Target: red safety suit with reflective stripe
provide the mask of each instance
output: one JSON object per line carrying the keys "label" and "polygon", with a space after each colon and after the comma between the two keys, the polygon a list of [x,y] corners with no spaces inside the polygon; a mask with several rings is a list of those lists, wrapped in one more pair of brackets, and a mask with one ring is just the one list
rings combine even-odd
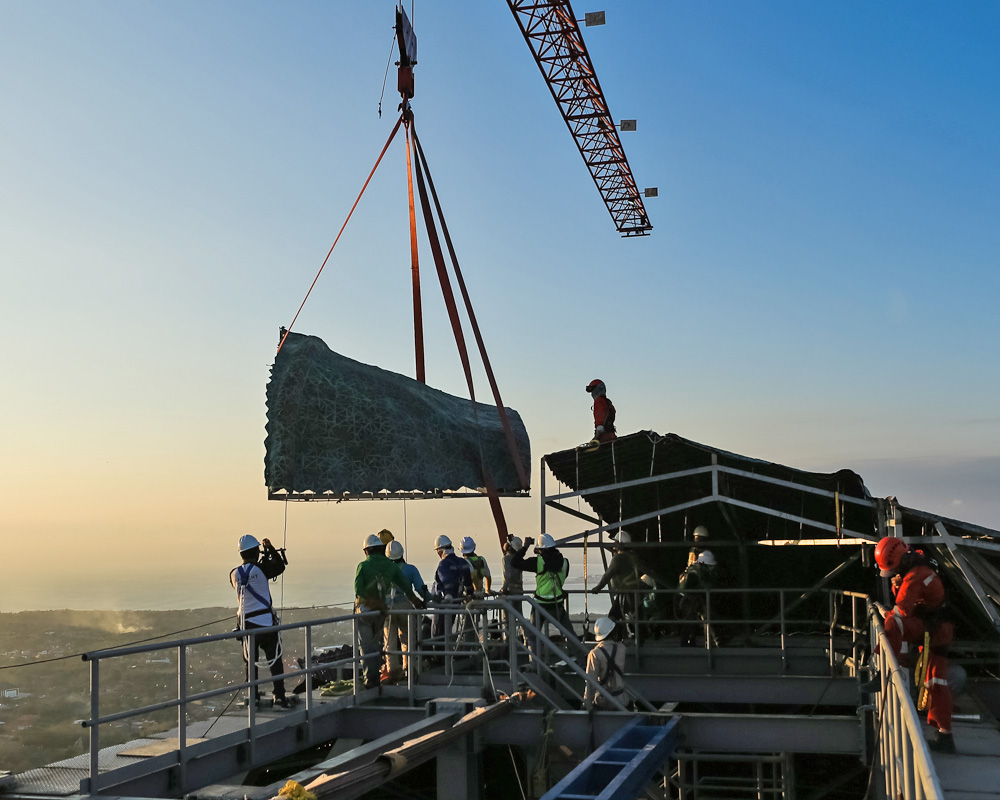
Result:
{"label": "red safety suit with reflective stripe", "polygon": [[[895,606],[886,617],[884,625],[886,636],[895,654],[900,657],[908,643],[923,644],[925,630],[930,632],[930,653],[926,685],[928,689],[928,722],[946,731],[950,731],[953,711],[953,698],[948,684],[947,649],[953,638],[953,624],[948,621],[935,621],[934,616],[943,606],[945,595],[942,580],[929,566],[921,564],[913,567],[902,576],[902,580],[895,592]],[[912,663],[912,657],[907,651],[909,657],[901,660]]]}
{"label": "red safety suit with reflective stripe", "polygon": [[[604,442],[613,440],[617,438],[614,424],[616,412],[613,403],[608,399],[606,395],[600,395],[594,399],[594,404],[593,408],[594,414],[595,436],[600,442]],[[604,432],[599,434],[595,431],[598,426],[603,426]]]}

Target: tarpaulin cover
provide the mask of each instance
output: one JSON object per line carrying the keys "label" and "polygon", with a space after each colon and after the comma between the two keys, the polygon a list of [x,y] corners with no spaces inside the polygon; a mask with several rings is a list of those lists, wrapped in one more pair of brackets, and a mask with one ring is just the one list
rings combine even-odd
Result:
{"label": "tarpaulin cover", "polygon": [[[487,466],[500,492],[516,492],[522,490],[495,406],[471,402],[430,387],[408,377],[355,361],[330,350],[320,338],[290,332],[275,360],[267,390],[267,419],[265,445],[265,482],[271,492],[311,493],[424,492],[476,489],[485,486],[482,464]],[[531,464],[528,435],[517,411],[506,409],[526,472]]]}

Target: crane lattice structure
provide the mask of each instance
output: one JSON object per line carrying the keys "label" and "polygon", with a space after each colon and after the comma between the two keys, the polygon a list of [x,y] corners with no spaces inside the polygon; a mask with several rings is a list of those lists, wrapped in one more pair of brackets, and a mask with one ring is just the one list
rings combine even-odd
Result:
{"label": "crane lattice structure", "polygon": [[647,235],[652,228],[621,142],[569,0],[508,0],[508,4],[537,63],[619,232],[626,237]]}

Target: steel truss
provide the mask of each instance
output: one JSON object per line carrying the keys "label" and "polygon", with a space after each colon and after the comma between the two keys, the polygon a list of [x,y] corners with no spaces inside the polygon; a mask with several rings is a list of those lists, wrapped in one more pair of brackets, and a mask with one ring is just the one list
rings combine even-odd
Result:
{"label": "steel truss", "polygon": [[637,186],[569,0],[508,0],[508,4],[615,224],[617,230],[625,237],[648,235],[651,227]]}

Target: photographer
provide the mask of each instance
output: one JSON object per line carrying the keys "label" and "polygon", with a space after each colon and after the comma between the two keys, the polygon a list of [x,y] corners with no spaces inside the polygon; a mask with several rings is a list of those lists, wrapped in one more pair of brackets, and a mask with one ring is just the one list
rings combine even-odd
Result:
{"label": "photographer", "polygon": [[[569,570],[569,561],[556,549],[553,537],[544,533],[535,549],[535,558],[525,558],[526,550],[533,545],[535,540],[529,537],[524,540],[524,544],[513,556],[511,563],[514,568],[536,574],[536,585],[534,596],[536,604],[550,614],[572,634],[573,630],[566,607],[566,596],[563,589]],[[532,609],[531,622],[536,628],[544,629],[546,622]]]}
{"label": "photographer", "polygon": [[[276,578],[283,573],[287,562],[282,551],[276,550],[268,539],[263,539],[263,557],[260,553],[261,543],[253,536],[248,534],[240,537],[238,546],[243,563],[230,572],[230,581],[237,593],[239,630],[249,630],[277,625],[279,621],[273,607],[268,581]],[[257,665],[258,651],[262,649],[274,680],[272,706],[277,709],[286,709],[290,707],[284,687],[280,637],[276,631],[253,636],[254,645],[251,652],[249,636],[244,640],[243,653],[247,666],[248,681],[257,679]],[[259,688],[254,686],[252,695],[256,703],[262,698]]]}

